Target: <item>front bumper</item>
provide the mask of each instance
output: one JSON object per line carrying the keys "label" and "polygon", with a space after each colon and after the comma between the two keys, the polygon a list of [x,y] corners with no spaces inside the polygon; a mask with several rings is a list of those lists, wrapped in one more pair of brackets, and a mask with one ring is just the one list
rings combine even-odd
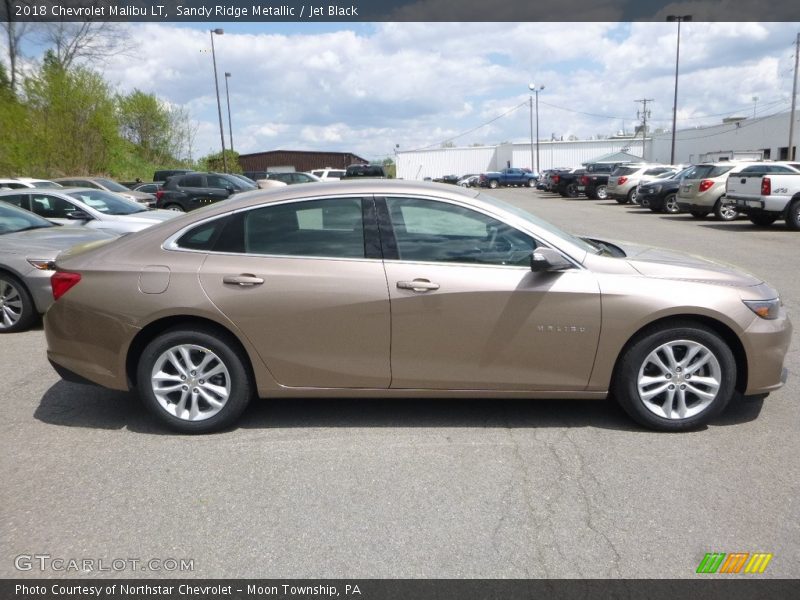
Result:
{"label": "front bumper", "polygon": [[747,388],[744,395],[754,395],[768,393],[778,389],[784,385],[788,376],[788,371],[784,366],[784,360],[790,344],[793,327],[783,308],[779,318],[774,320],[768,320],[756,318],[745,331],[742,337],[747,356]]}

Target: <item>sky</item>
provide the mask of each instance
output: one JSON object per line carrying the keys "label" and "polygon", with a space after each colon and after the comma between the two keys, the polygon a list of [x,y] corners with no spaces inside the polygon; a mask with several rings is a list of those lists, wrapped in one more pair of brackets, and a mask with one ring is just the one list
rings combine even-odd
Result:
{"label": "sky", "polygon": [[[219,23],[226,30],[215,41],[226,141],[229,145],[224,72],[228,71],[234,147],[240,154],[279,149],[344,151],[375,160],[401,151],[452,143],[458,146],[530,140],[529,83],[545,85],[539,96],[539,139],[604,136],[635,128],[640,99],[647,98],[652,128],[671,128],[677,23],[390,23]],[[678,113],[678,129],[717,124],[726,116],[763,116],[789,110],[792,86],[794,42],[800,23],[690,23],[682,24]],[[168,103],[185,107],[198,126],[192,155],[196,158],[220,150],[219,127],[208,29],[217,24],[136,23],[124,25],[136,50],[94,65],[121,93],[136,89],[154,93]]]}

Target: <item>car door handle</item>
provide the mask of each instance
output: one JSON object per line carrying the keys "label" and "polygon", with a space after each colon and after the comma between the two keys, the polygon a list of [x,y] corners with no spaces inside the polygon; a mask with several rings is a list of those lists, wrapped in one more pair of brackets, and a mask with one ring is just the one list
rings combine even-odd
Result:
{"label": "car door handle", "polygon": [[415,279],[412,281],[398,281],[396,285],[398,289],[404,289],[411,290],[415,292],[425,292],[439,289],[439,284],[433,283],[426,279]]}
{"label": "car door handle", "polygon": [[242,274],[237,276],[223,276],[223,284],[232,284],[242,286],[252,286],[264,284],[264,279],[250,274]]}

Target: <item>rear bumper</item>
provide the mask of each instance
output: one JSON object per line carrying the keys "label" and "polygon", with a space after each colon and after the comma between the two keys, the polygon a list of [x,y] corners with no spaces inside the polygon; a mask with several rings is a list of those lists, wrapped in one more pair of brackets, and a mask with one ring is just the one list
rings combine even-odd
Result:
{"label": "rear bumper", "polygon": [[756,198],[735,198],[736,206],[738,211],[748,215],[760,215],[783,216],[789,203],[790,198],[779,196],[767,196]]}

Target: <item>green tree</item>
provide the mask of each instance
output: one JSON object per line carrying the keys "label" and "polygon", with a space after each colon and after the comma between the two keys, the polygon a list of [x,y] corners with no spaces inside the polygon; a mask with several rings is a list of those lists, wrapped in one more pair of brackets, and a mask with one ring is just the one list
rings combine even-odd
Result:
{"label": "green tree", "polygon": [[171,137],[172,131],[170,114],[169,110],[155,95],[142,92],[137,89],[128,95],[118,97],[118,115],[120,122],[121,135],[135,146],[142,159],[157,163],[164,163],[173,160],[171,153]]}
{"label": "green tree", "polygon": [[110,88],[100,75],[84,67],[64,68],[53,52],[47,51],[39,73],[25,80],[24,90],[29,112],[29,136],[35,150],[30,167],[54,175],[59,173],[78,174],[107,173],[122,149],[116,110],[115,98]]}
{"label": "green tree", "polygon": [[[222,152],[218,152],[206,156],[198,160],[201,169],[208,171],[224,172],[225,168],[223,161]],[[239,162],[239,153],[229,149],[225,149],[225,161],[227,164],[227,172],[232,173],[243,173]]]}

